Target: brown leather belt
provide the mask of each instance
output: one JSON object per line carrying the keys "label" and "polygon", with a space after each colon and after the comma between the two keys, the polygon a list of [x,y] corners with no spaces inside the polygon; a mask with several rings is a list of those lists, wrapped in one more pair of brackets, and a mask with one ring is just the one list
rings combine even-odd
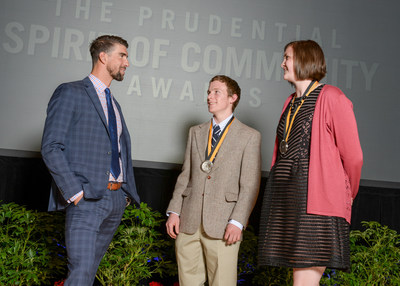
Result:
{"label": "brown leather belt", "polygon": [[115,191],[121,188],[122,184],[121,182],[109,182],[107,186],[107,190],[108,189],[112,191]]}

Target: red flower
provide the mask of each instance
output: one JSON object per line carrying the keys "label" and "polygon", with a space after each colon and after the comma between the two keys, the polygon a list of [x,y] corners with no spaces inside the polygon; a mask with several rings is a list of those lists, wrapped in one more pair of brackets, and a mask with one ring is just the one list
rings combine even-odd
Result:
{"label": "red flower", "polygon": [[149,283],[149,286],[164,286],[159,282],[157,282],[153,281]]}
{"label": "red flower", "polygon": [[58,281],[57,280],[54,284],[54,286],[63,286],[64,284],[65,279],[62,280]]}
{"label": "red flower", "polygon": [[179,282],[174,282],[173,286],[179,286]]}

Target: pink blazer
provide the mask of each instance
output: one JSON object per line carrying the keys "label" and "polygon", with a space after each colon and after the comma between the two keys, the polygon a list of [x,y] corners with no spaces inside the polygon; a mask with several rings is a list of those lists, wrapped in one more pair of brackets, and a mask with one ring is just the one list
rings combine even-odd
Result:
{"label": "pink blazer", "polygon": [[[359,140],[356,122],[351,101],[347,98],[339,88],[329,85],[325,85],[322,89],[316,103],[312,125],[308,184],[307,213],[312,214],[342,217],[346,219],[347,222],[351,223],[351,215],[352,203],[358,192],[360,178],[363,161],[363,156]],[[276,137],[271,167],[275,164],[278,150],[278,142]],[[283,113],[292,98],[294,93],[285,102],[282,112]]]}

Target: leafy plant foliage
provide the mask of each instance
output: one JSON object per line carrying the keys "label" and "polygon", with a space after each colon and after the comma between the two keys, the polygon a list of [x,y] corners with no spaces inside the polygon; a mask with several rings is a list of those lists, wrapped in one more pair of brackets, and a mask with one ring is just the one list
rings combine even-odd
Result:
{"label": "leafy plant foliage", "polygon": [[349,285],[353,286],[364,285],[400,285],[400,235],[395,231],[386,226],[382,226],[377,222],[372,221],[370,222],[361,222],[365,229],[364,231],[353,230],[350,234],[351,268],[351,273],[340,272],[330,269],[326,271],[321,282],[325,285]]}
{"label": "leafy plant foliage", "polygon": [[[67,273],[66,251],[64,244],[64,229],[65,217],[63,212],[40,212],[29,210],[14,203],[0,204],[0,285],[52,285],[56,281],[65,278]],[[102,261],[97,274],[98,281],[103,285],[140,285],[144,279],[152,277],[175,276],[177,272],[176,265],[171,258],[173,254],[173,241],[163,239],[162,234],[158,231],[163,220],[160,213],[153,210],[142,202],[139,209],[129,206],[125,211],[122,221],[105,256]]]}
{"label": "leafy plant foliage", "polygon": [[120,225],[101,263],[97,273],[97,278],[102,285],[140,285],[142,280],[156,275],[160,276],[177,274],[176,266],[168,258],[166,254],[168,250],[173,248],[172,240],[163,240],[161,233],[158,230],[163,220],[160,213],[152,211],[145,203],[141,203],[139,208],[134,208],[130,206],[126,209]]}
{"label": "leafy plant foliage", "polygon": [[63,215],[58,213],[49,214],[28,210],[25,207],[12,203],[0,205],[0,285],[47,285],[58,276],[65,273],[66,265],[65,249],[62,244],[64,233]]}
{"label": "leafy plant foliage", "polygon": [[[0,285],[49,285],[66,276],[66,253],[64,245],[64,214],[60,212],[47,213],[29,210],[14,203],[0,204]],[[101,263],[97,275],[98,281],[103,285],[148,285],[147,279],[170,277],[176,277],[177,271],[174,255],[173,239],[166,239],[166,234],[160,232],[164,220],[161,214],[142,203],[139,208],[130,207],[126,209],[121,223],[108,250]],[[321,285],[347,285],[351,286],[366,285],[400,285],[400,235],[393,230],[376,222],[363,222],[364,231],[354,230],[350,232],[351,268],[350,273],[327,269],[321,281]],[[257,247],[258,239],[250,225],[244,233],[244,238],[239,253],[238,271],[239,275],[238,285],[291,285],[293,280],[291,269],[276,267],[257,267]]]}

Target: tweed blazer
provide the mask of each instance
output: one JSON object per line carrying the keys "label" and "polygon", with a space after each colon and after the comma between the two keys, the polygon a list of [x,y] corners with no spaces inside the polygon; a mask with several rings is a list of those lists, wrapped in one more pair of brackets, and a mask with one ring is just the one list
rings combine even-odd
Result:
{"label": "tweed blazer", "polygon": [[[85,199],[101,199],[106,191],[109,179],[111,159],[111,143],[105,115],[96,91],[90,79],[87,77],[80,81],[61,84],[55,91],[48,104],[47,115],[42,141],[41,151],[43,159],[51,174],[53,179],[49,203],[49,210],[63,209],[67,205],[66,201],[74,195],[83,190]],[[120,154],[122,161],[122,169],[124,176],[124,181],[122,188],[125,194],[139,203],[140,199],[137,193],[133,170],[131,155],[131,142],[129,133],[119,105],[114,98],[116,105],[121,116],[122,128],[122,133],[120,137]]]}
{"label": "tweed blazer", "polygon": [[205,159],[205,154],[208,138],[210,121],[190,128],[182,171],[178,177],[173,196],[166,211],[180,213],[180,232],[191,234],[195,233],[202,223],[205,231],[211,238],[222,239],[227,225],[230,219],[236,220],[244,226],[248,224],[248,219],[255,204],[259,190],[261,174],[261,136],[259,132],[245,125],[235,118],[216,157],[212,171],[206,175],[200,168],[201,164]]}

